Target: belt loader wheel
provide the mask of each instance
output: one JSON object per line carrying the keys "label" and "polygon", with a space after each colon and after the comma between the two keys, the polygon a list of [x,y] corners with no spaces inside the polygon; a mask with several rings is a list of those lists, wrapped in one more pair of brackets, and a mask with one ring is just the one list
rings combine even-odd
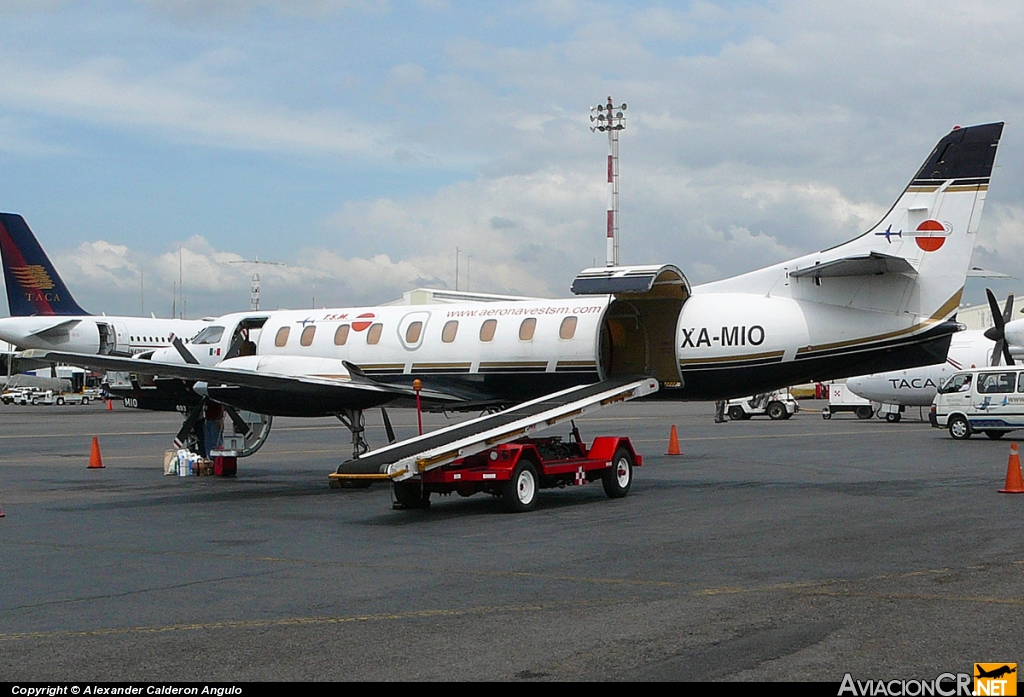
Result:
{"label": "belt loader wheel", "polygon": [[613,466],[603,474],[602,482],[606,495],[610,498],[621,498],[626,496],[631,486],[633,470],[633,459],[627,448],[620,447],[616,450],[613,460]]}
{"label": "belt loader wheel", "polygon": [[524,460],[517,464],[511,478],[505,485],[502,494],[507,512],[524,512],[532,510],[535,506],[539,487],[539,480],[536,469],[531,462]]}
{"label": "belt loader wheel", "polygon": [[403,509],[424,509],[430,507],[430,492],[422,489],[421,482],[417,480],[410,479],[394,483],[393,488],[394,495],[398,506]]}

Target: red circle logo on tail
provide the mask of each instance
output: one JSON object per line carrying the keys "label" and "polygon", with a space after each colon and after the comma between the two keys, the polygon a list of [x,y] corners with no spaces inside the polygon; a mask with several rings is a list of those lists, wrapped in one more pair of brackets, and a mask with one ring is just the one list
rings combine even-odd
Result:
{"label": "red circle logo on tail", "polygon": [[357,332],[365,331],[372,324],[372,320],[376,318],[374,313],[362,313],[352,323],[352,329]]}
{"label": "red circle logo on tail", "polygon": [[944,226],[938,221],[931,219],[922,222],[917,228],[918,235],[914,236],[918,247],[927,252],[935,251],[942,247],[945,241],[945,237],[948,233]]}

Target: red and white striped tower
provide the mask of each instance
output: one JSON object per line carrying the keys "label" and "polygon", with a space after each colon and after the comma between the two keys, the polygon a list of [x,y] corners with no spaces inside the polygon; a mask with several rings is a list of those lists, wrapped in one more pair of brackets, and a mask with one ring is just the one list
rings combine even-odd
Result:
{"label": "red and white striped tower", "polygon": [[609,206],[607,212],[607,239],[606,266],[619,266],[620,261],[618,216],[619,178],[619,131],[624,130],[626,104],[624,103],[616,107],[609,95],[607,103],[590,108],[591,112],[590,120],[597,124],[591,127],[591,131],[608,132],[609,152],[607,164],[607,179],[609,187]]}

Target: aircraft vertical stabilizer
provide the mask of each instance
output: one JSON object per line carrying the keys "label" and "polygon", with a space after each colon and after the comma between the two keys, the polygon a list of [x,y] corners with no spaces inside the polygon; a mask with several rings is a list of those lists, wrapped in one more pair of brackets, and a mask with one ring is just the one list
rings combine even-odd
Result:
{"label": "aircraft vertical stabilizer", "polygon": [[89,315],[76,302],[21,215],[0,212],[0,255],[2,259],[10,316],[57,315]]}

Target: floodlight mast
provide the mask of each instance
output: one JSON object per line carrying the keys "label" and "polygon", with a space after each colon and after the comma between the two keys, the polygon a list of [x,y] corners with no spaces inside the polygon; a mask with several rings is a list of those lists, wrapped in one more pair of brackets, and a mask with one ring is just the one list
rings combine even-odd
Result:
{"label": "floodlight mast", "polygon": [[[251,311],[256,311],[260,309],[261,277],[258,271],[252,275],[250,293]],[[278,262],[272,262],[260,261],[257,256],[252,261],[248,260],[234,260],[227,262],[233,264],[241,264],[264,265],[285,266],[286,264]]]}
{"label": "floodlight mast", "polygon": [[628,106],[624,103],[616,107],[609,95],[607,103],[590,107],[590,121],[597,124],[590,127],[591,132],[599,131],[608,133],[609,151],[607,166],[607,178],[609,186],[609,204],[607,212],[606,249],[606,266],[619,266],[620,258],[618,213],[619,211],[619,132],[625,128],[625,119],[624,112]]}

